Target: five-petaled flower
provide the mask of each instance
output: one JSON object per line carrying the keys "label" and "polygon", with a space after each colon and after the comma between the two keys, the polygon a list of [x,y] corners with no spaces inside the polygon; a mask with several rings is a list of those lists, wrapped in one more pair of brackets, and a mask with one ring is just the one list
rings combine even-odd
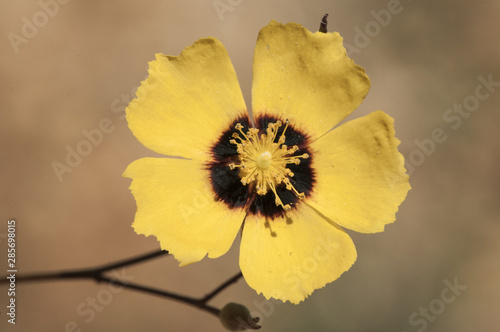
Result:
{"label": "five-petaled flower", "polygon": [[273,21],[260,31],[255,50],[253,66],[252,113],[248,113],[234,70],[224,46],[215,38],[200,39],[177,56],[158,55],[150,64],[149,75],[126,110],[129,128],[142,144],[160,154],[184,158],[142,158],[130,164],[123,175],[133,180],[130,188],[137,202],[137,211],[133,227],[137,233],[156,236],[163,249],[169,250],[182,266],[199,261],[205,256],[216,258],[226,253],[241,229],[240,266],[247,284],[265,296],[298,303],[317,289],[336,279],[353,264],[357,256],[354,244],[342,227],[364,233],[379,232],[395,220],[395,213],[410,188],[402,156],[398,151],[399,140],[394,137],[393,119],[379,110],[330,130],[354,110],[368,93],[370,82],[363,69],[348,58],[339,33],[311,32],[296,23],[282,24]]}

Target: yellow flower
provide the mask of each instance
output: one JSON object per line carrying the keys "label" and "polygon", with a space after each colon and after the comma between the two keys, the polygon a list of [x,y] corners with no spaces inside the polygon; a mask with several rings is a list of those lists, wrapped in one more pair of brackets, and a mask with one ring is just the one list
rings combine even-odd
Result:
{"label": "yellow flower", "polygon": [[339,33],[313,33],[296,23],[282,24],[273,21],[259,32],[254,56],[252,96],[252,117],[247,110],[234,70],[224,46],[215,38],[200,39],[177,56],[158,55],[150,64],[149,75],[126,110],[129,128],[141,143],[157,153],[184,158],[142,158],[130,164],[123,175],[133,180],[130,188],[137,202],[137,211],[133,227],[138,234],[155,235],[162,248],[171,252],[182,266],[199,261],[205,256],[216,258],[226,253],[241,228],[240,267],[248,285],[265,296],[298,303],[318,289],[335,280],[355,262],[357,256],[354,244],[342,227],[364,233],[379,232],[395,220],[395,213],[410,188],[402,156],[398,151],[399,140],[394,137],[393,119],[379,110],[329,131],[356,108],[368,93],[370,82],[363,69],[348,58]]}

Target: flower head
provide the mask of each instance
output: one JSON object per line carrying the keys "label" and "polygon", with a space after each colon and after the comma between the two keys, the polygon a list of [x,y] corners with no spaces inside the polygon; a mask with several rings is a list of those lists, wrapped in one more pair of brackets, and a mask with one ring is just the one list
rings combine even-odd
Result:
{"label": "flower head", "polygon": [[240,267],[247,283],[263,296],[298,303],[315,290],[336,279],[354,263],[356,256],[354,244],[342,227],[364,233],[379,232],[395,220],[395,213],[410,188],[402,156],[398,151],[399,140],[394,137],[393,119],[379,110],[329,131],[356,108],[368,93],[370,82],[364,70],[347,57],[338,33],[311,32],[296,23],[282,24],[273,21],[260,31],[254,55],[252,97],[252,118],[247,109],[233,68],[224,46],[215,38],[200,39],[177,56],[158,55],[150,65],[149,76],[137,91],[137,96],[127,108],[127,121],[134,135],[149,149],[164,155],[184,158],[142,158],[130,164],[123,175],[133,179],[130,188],[138,204],[133,227],[137,233],[156,236],[163,249],[169,250],[182,266],[198,261],[205,257],[216,258],[226,253],[241,228]]}

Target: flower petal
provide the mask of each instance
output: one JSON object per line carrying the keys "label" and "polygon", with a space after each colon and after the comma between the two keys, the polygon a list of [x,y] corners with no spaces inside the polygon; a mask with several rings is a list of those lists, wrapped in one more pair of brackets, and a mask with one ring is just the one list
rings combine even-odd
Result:
{"label": "flower petal", "polygon": [[203,160],[210,148],[226,125],[239,116],[247,114],[245,105],[235,72],[225,48],[217,39],[207,38],[199,40],[182,52],[180,56],[168,56],[157,53],[155,61],[150,62],[149,76],[141,85],[137,91],[137,98],[132,101],[126,110],[129,127],[141,143],[153,151],[167,155],[174,155]]}
{"label": "flower petal", "polygon": [[301,207],[288,213],[287,217],[271,220],[266,220],[254,215],[248,215],[244,224],[240,253],[240,267],[247,283],[258,292],[263,294],[267,299],[271,297],[297,304],[303,300],[315,290],[322,287],[338,278],[342,273],[350,268],[356,259],[356,250],[350,237],[339,227],[328,222],[306,205],[302,204]]}
{"label": "flower petal", "polygon": [[152,235],[156,236],[162,248],[171,252],[180,263],[184,265],[199,261],[208,253],[208,257],[213,258],[219,257],[228,251],[240,228],[245,214],[243,210],[229,209],[222,203],[215,201],[211,186],[208,181],[209,175],[200,163],[190,160],[159,158],[142,158],[131,163],[122,176],[134,179],[130,187],[137,203],[137,211],[133,225],[136,233],[148,236]]}
{"label": "flower petal", "polygon": [[316,181],[312,196],[308,199],[307,203],[329,219],[343,227],[364,233],[370,233],[383,231],[385,225],[393,222],[399,206],[405,198],[410,188],[409,178],[404,167],[404,159],[397,149],[400,142],[394,135],[393,119],[383,112],[377,111],[366,116],[346,123],[335,129],[311,144],[314,151],[313,167],[316,173]]}
{"label": "flower petal", "polygon": [[338,123],[354,110],[362,101],[368,92],[370,86],[370,82],[363,68],[359,67],[346,55],[346,51],[342,44],[342,37],[337,33],[312,33],[299,24],[291,23],[284,25],[271,20],[269,25],[260,30],[254,55],[253,70],[254,77],[252,91],[253,105],[253,112],[254,116],[264,113],[279,114],[304,128],[308,129],[313,139],[319,137]]}

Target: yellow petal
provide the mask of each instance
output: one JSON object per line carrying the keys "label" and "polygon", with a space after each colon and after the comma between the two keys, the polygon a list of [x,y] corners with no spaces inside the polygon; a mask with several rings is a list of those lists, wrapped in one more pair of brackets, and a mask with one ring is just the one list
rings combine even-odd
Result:
{"label": "yellow petal", "polygon": [[192,160],[188,160],[161,158],[144,158],[135,161],[128,166],[123,176],[133,179],[130,189],[136,200],[137,206],[137,211],[133,225],[136,232],[148,236],[152,235],[156,236],[162,248],[171,252],[178,261],[183,265],[199,261],[208,253],[208,257],[215,258],[220,256],[227,252],[235,238],[244,218],[244,212],[240,210],[230,210],[222,203],[215,201],[209,181],[209,175],[202,164]]}
{"label": "yellow petal", "polygon": [[315,290],[322,287],[338,278],[342,273],[350,268],[356,259],[356,250],[350,237],[339,227],[328,222],[306,205],[301,205],[301,207],[288,213],[287,217],[266,221],[260,217],[248,215],[244,224],[240,253],[240,267],[247,283],[259,293],[263,294],[267,299],[271,297],[296,304],[303,300]]}
{"label": "yellow petal", "polygon": [[167,56],[157,53],[155,61],[150,62],[149,76],[141,85],[137,91],[137,98],[132,101],[126,110],[129,127],[140,142],[153,151],[167,155],[174,155],[203,160],[210,148],[226,125],[239,116],[247,114],[245,105],[235,72],[224,46],[213,37],[199,40],[182,52],[180,56]]}
{"label": "yellow petal", "polygon": [[378,110],[366,116],[346,123],[335,129],[311,144],[314,151],[313,164],[316,174],[316,182],[314,186],[312,196],[307,200],[308,204],[327,217],[343,227],[364,233],[370,233],[383,231],[385,225],[393,222],[399,205],[405,198],[410,187],[404,164],[404,159],[397,149],[400,142],[394,135],[393,118]]}
{"label": "yellow petal", "polygon": [[358,66],[346,55],[346,51],[342,44],[342,37],[337,33],[312,33],[299,24],[291,23],[284,25],[273,21],[260,31],[255,51],[253,66],[253,82],[252,93],[253,103],[252,108],[254,116],[265,113],[279,114],[306,129],[311,133],[313,139],[320,136],[337,124],[355,109],[362,101],[368,92],[370,83],[364,69]]}

